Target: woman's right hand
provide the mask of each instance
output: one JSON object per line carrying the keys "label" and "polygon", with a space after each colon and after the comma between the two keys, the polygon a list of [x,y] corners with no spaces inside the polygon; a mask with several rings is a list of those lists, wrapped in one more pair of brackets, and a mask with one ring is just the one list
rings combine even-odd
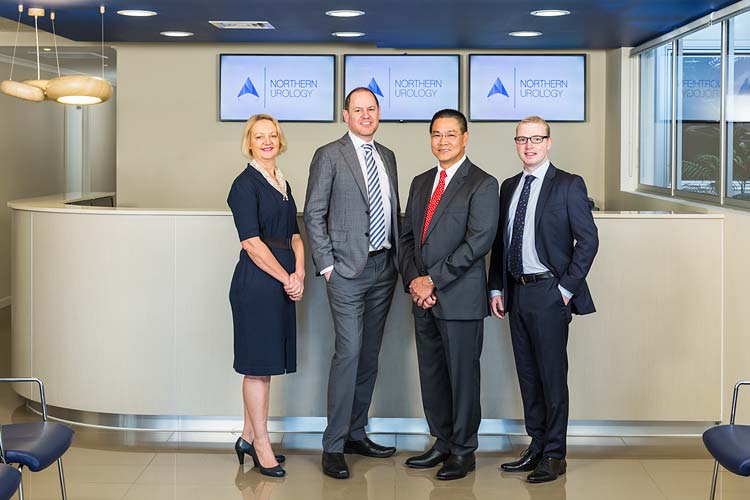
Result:
{"label": "woman's right hand", "polygon": [[301,300],[303,295],[304,287],[304,281],[295,273],[291,273],[289,277],[287,284],[284,286],[284,290],[292,301],[297,302]]}

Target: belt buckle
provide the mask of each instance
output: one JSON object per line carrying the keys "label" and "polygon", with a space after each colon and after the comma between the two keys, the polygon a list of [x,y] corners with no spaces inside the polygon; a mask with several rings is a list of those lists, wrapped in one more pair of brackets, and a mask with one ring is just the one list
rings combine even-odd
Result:
{"label": "belt buckle", "polygon": [[524,286],[527,284],[526,281],[525,276],[522,274],[519,279],[520,283]]}

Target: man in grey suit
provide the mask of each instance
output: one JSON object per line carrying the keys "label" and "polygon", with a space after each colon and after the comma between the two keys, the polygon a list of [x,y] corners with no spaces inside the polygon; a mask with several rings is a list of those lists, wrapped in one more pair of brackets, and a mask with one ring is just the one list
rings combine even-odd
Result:
{"label": "man in grey suit", "polygon": [[485,259],[495,237],[498,214],[498,184],[495,178],[481,170],[467,158],[465,150],[468,141],[467,120],[458,110],[444,109],[435,114],[430,125],[432,151],[439,165],[414,178],[411,186],[400,241],[400,268],[405,289],[412,295],[416,344],[423,406],[434,444],[426,453],[407,459],[406,465],[415,468],[429,468],[444,464],[435,477],[445,480],[460,479],[476,467],[474,453],[478,444],[477,433],[481,418],[480,397],[480,358],[483,340],[483,320],[489,314]]}
{"label": "man in grey suit", "polygon": [[354,453],[372,457],[387,457],[395,453],[395,448],[378,445],[366,437],[365,428],[378,368],[378,359],[387,315],[391,304],[397,276],[397,250],[400,205],[398,197],[396,160],[392,151],[372,140],[379,124],[379,104],[374,94],[368,88],[356,88],[347,95],[342,116],[350,129],[343,137],[318,149],[311,162],[304,212],[304,221],[316,271],[326,278],[329,303],[335,329],[335,350],[329,374],[327,414],[328,424],[323,436],[322,466],[325,474],[342,480],[350,475],[343,453]]}

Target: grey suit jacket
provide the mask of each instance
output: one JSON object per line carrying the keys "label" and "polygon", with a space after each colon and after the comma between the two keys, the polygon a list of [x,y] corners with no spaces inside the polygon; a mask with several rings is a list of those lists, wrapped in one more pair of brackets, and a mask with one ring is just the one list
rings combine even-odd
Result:
{"label": "grey suit jacket", "polygon": [[[437,301],[431,310],[436,317],[447,320],[480,320],[489,314],[485,256],[489,251],[495,237],[499,209],[497,180],[476,166],[467,158],[461,165],[447,187],[432,217],[424,242],[421,241],[426,212],[431,195],[436,172],[435,167],[416,177],[412,182],[401,234],[399,262],[406,292],[413,278],[429,274],[435,284]],[[414,306],[413,311],[415,315],[425,315],[426,311]]]}
{"label": "grey suit jacket", "polygon": [[[314,264],[318,273],[322,270],[333,265],[337,273],[346,278],[354,278],[362,272],[367,261],[369,249],[369,201],[366,182],[353,144],[347,132],[342,138],[318,148],[311,162],[304,211],[304,222]],[[391,225],[392,233],[388,238],[394,250],[394,265],[398,248],[400,207],[398,195],[397,167],[394,152],[376,142],[375,146],[384,164],[388,176],[391,201]]]}

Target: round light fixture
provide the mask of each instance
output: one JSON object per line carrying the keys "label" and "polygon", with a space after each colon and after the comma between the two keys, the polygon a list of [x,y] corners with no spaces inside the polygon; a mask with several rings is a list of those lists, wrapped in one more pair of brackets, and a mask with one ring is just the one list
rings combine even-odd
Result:
{"label": "round light fixture", "polygon": [[161,35],[169,37],[189,37],[194,35],[194,33],[185,31],[164,31],[159,33],[161,34]]}
{"label": "round light fixture", "polygon": [[542,35],[542,33],[537,31],[516,31],[508,33],[509,36],[520,37],[534,37]]}
{"label": "round light fixture", "polygon": [[26,83],[10,80],[6,80],[0,83],[0,92],[13,97],[35,102],[41,102],[45,100],[45,95],[43,90],[35,86]]}
{"label": "round light fixture", "polygon": [[570,15],[571,13],[570,11],[561,9],[545,9],[541,10],[537,10],[530,12],[531,15],[541,17],[556,17]]}
{"label": "round light fixture", "polygon": [[333,17],[339,17],[343,18],[356,17],[365,15],[365,11],[355,10],[331,10],[325,12],[325,15]]}
{"label": "round light fixture", "polygon": [[345,38],[350,38],[361,37],[365,35],[365,33],[361,32],[355,32],[344,31],[340,32],[334,32],[330,34],[333,36]]}
{"label": "round light fixture", "polygon": [[120,10],[116,13],[123,16],[138,17],[145,17],[156,16],[158,12],[146,10]]}
{"label": "round light fixture", "polygon": [[101,78],[84,75],[69,75],[51,79],[46,87],[46,93],[47,99],[56,101],[65,104],[85,105],[96,104],[107,101],[112,96],[112,88],[108,81]]}

